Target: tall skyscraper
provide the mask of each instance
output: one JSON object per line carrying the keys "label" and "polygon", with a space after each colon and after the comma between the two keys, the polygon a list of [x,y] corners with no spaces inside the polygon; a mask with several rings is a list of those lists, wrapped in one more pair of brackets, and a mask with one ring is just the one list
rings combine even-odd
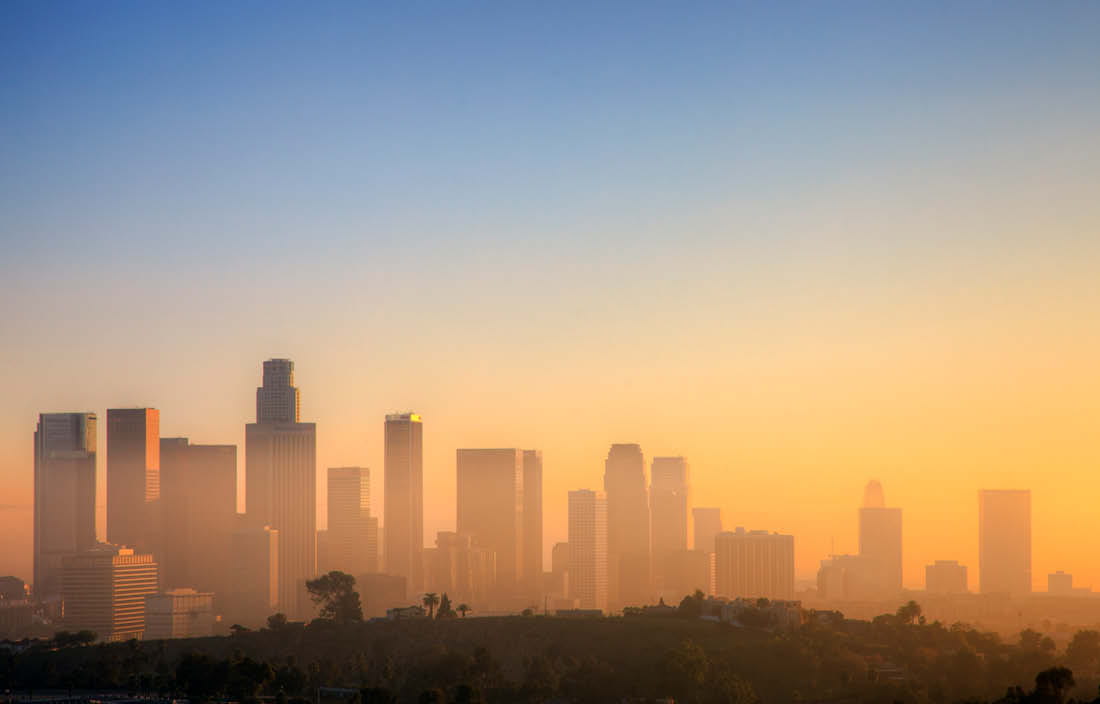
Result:
{"label": "tall skyscraper", "polygon": [[786,600],[794,598],[794,536],[762,531],[746,531],[741,527],[734,532],[722,532],[716,538],[717,595],[729,598],[762,598]]}
{"label": "tall skyscraper", "polygon": [[327,517],[328,527],[326,533],[327,548],[326,563],[321,566],[321,571],[336,569],[352,575],[377,572],[377,522],[370,514],[370,470],[362,467],[329,468],[327,479]]}
{"label": "tall skyscraper", "polygon": [[41,601],[60,598],[63,558],[91,549],[96,543],[96,415],[92,413],[47,413],[40,415],[34,437],[34,591]]}
{"label": "tall skyscraper", "polygon": [[160,458],[159,411],[153,408],[107,409],[107,473],[106,490],[107,538],[109,543],[133,548],[138,552],[151,552],[159,548],[157,541],[159,537]]}
{"label": "tall skyscraper", "polygon": [[457,533],[471,537],[475,546],[492,550],[496,555],[498,598],[513,598],[524,583],[524,533],[524,454],[519,449],[458,449],[457,454]]}
{"label": "tall skyscraper", "polygon": [[650,501],[651,511],[651,540],[654,577],[657,590],[663,597],[665,587],[680,582],[673,573],[681,553],[688,550],[689,469],[684,457],[658,457],[653,459],[651,469]]}
{"label": "tall skyscraper", "polygon": [[1013,595],[1029,594],[1031,590],[1031,499],[1029,490],[984,490],[979,492],[979,576],[981,593],[1003,593]]}
{"label": "tall skyscraper", "polygon": [[424,546],[423,529],[423,428],[421,416],[413,413],[387,414],[385,423],[384,450],[384,514],[385,524],[383,532],[385,572],[404,577],[410,594],[418,594],[423,582],[422,550]]}
{"label": "tall skyscraper", "polygon": [[542,476],[543,466],[541,450],[523,450],[523,476],[524,504],[523,509],[524,563],[524,571],[529,593],[535,593],[540,585],[543,569],[543,551]]}
{"label": "tall skyscraper", "polygon": [[568,538],[569,554],[568,583],[570,596],[578,601],[579,607],[583,609],[598,609],[605,612],[608,608],[608,553],[607,549],[608,531],[607,500],[604,493],[588,490],[576,490],[568,493]]}
{"label": "tall skyscraper", "polygon": [[650,551],[650,520],[645,463],[641,448],[636,444],[613,444],[610,449],[605,465],[604,486],[607,505],[609,579],[609,603],[611,609],[647,604],[652,597]]}
{"label": "tall skyscraper", "polygon": [[865,561],[868,572],[872,578],[872,587],[877,597],[886,598],[895,596],[902,591],[902,509],[885,507],[884,493],[880,483],[872,479],[865,488],[864,505],[859,511],[859,534],[860,556]]}
{"label": "tall skyscraper", "polygon": [[162,539],[158,558],[161,564],[161,585],[167,589],[193,588],[203,592],[212,592],[219,607],[223,606],[231,586],[229,571],[232,537],[236,519],[237,479],[237,448],[233,445],[192,445],[187,438],[162,438],[160,442]]}
{"label": "tall skyscraper", "polygon": [[91,549],[74,556],[66,557],[63,564],[63,595],[65,606],[64,622],[68,631],[89,630],[95,632],[102,641],[118,641],[142,638],[145,627],[145,597],[156,593],[158,582],[157,564],[151,555],[135,553],[132,549],[102,543]]}
{"label": "tall skyscraper", "polygon": [[264,386],[257,390],[257,423],[246,425],[246,502],[248,515],[254,525],[271,527],[278,531],[278,587],[280,608],[293,618],[304,618],[311,613],[312,607],[305,590],[305,582],[316,575],[316,424],[299,422],[298,391],[293,386],[293,364],[288,360],[270,360],[264,364]]}

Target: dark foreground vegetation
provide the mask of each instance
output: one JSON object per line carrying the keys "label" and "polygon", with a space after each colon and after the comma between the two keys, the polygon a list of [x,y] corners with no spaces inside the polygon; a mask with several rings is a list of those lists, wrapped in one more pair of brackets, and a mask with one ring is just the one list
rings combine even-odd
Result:
{"label": "dark foreground vegetation", "polygon": [[1027,630],[1016,643],[1006,643],[993,634],[890,617],[870,623],[820,618],[790,633],[750,629],[676,616],[577,619],[537,617],[421,619],[378,623],[316,621],[307,626],[274,619],[270,628],[214,638],[93,645],[71,635],[20,651],[0,651],[0,687],[25,693],[29,690],[119,690],[201,700],[255,701],[261,696],[289,702],[342,699],[349,702],[609,702],[672,699],[677,702],[1031,702],[1096,702],[1100,668],[1100,633],[1083,630],[1064,652],[1055,652],[1052,641]]}

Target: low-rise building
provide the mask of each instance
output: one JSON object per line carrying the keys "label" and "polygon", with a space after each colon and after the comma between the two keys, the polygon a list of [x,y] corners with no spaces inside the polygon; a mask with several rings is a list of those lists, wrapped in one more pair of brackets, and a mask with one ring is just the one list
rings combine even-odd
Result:
{"label": "low-rise building", "polygon": [[145,640],[204,637],[213,635],[215,622],[213,602],[214,594],[210,592],[201,592],[188,588],[169,590],[165,593],[146,596],[146,625]]}

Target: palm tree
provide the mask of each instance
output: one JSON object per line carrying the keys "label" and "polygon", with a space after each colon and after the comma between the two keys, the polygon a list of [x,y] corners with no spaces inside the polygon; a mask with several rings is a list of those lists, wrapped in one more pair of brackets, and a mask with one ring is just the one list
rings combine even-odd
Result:
{"label": "palm tree", "polygon": [[440,600],[438,594],[434,593],[425,593],[423,599],[423,603],[429,610],[429,619],[434,618],[434,607],[439,604]]}
{"label": "palm tree", "polygon": [[463,619],[469,611],[472,611],[471,607],[464,603],[460,603],[456,608],[456,612],[457,611],[462,614]]}

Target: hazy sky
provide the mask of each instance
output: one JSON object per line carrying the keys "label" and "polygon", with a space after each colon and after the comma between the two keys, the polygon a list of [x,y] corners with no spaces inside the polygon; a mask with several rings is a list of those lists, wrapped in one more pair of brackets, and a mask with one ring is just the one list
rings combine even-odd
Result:
{"label": "hazy sky", "polygon": [[1100,4],[1083,2],[496,3],[0,2],[0,572],[30,577],[32,438],[37,413],[141,405],[161,408],[162,434],[242,446],[264,358],[290,355],[296,362],[305,419],[318,422],[318,468],[362,463],[374,469],[374,507],[380,512],[383,414],[412,409],[425,416],[425,536],[453,527],[456,447],[515,446],[544,450],[546,544],[565,539],[566,491],[599,487],[608,444],[639,441],[647,456],[684,454],[691,463],[696,505],[721,505],[727,525],[795,533],[798,576],[810,577],[827,553],[856,551],[856,510],[867,478],[883,481],[888,504],[905,508],[905,583],[921,587],[925,563],[959,558],[977,586],[977,489],[1032,488],[1035,584],[1062,568],[1100,590],[1100,129]]}

